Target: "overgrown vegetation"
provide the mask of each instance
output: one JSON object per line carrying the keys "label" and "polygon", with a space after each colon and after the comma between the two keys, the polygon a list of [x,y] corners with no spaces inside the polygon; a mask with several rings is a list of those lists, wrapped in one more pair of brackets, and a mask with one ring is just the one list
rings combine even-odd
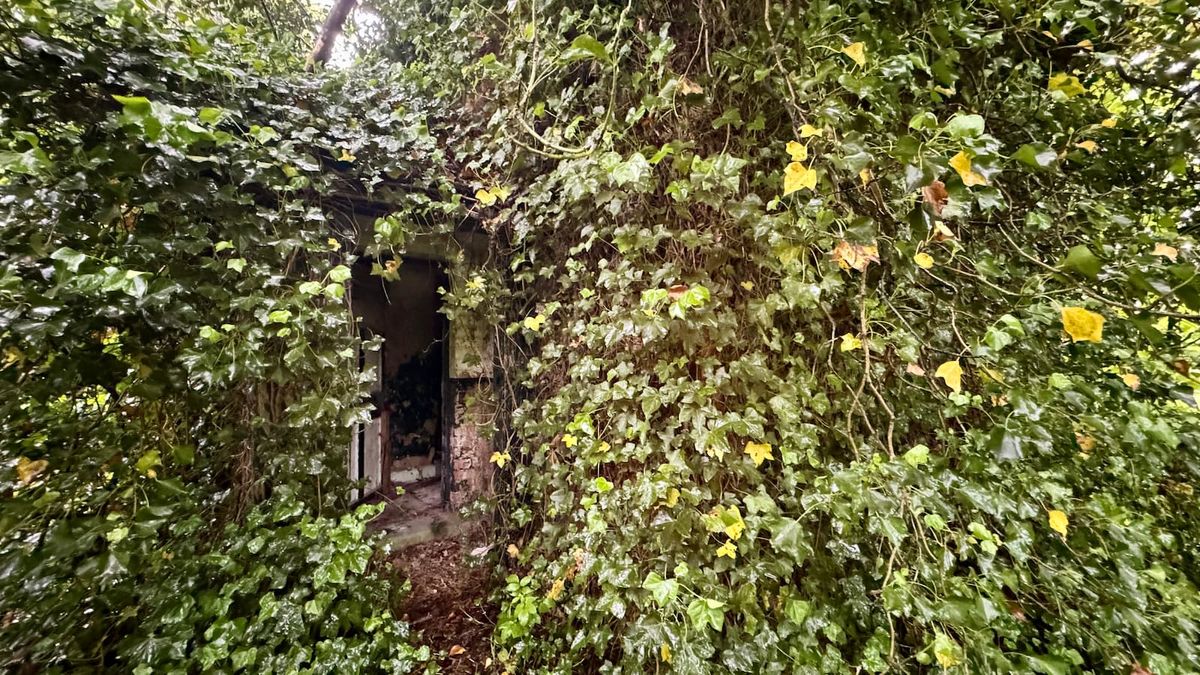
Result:
{"label": "overgrown vegetation", "polygon": [[273,48],[268,29],[219,18],[199,6],[160,8],[151,2],[20,1],[0,19],[0,317],[0,457],[5,470],[0,479],[0,635],[5,669],[29,663],[46,671],[107,670],[130,672],[403,672],[420,666],[428,651],[408,645],[406,628],[390,615],[387,582],[363,581],[374,547],[362,537],[371,509],[341,516],[348,491],[345,464],[350,422],[365,413],[354,338],[343,297],[350,271],[338,258],[357,243],[329,227],[338,194],[363,192],[389,174],[410,174],[403,151],[424,154],[419,115],[402,110],[403,84],[395,82],[368,97],[358,78],[382,77],[365,70],[343,75],[305,75],[304,54],[285,41]]}
{"label": "overgrown vegetation", "polygon": [[[1019,2],[607,3],[567,0],[435,4],[375,2],[378,37],[361,45],[362,64],[341,73],[306,74],[294,40],[269,44],[270,22],[225,23],[134,4],[24,1],[0,23],[3,246],[3,490],[2,638],[19,659],[62,668],[405,670],[420,661],[374,586],[350,581],[369,564],[359,517],[330,521],[345,494],[343,437],[361,402],[338,256],[362,245],[402,252],[409,231],[475,220],[493,234],[495,267],[457,271],[448,314],[501,325],[496,393],[511,415],[500,419],[497,449],[501,584],[496,662],[511,672],[889,672],[1194,673],[1198,664],[1196,363],[1200,296],[1195,241],[1200,10],[1183,1],[1064,0]],[[362,242],[329,237],[333,195],[370,192],[395,207]]]}
{"label": "overgrown vegetation", "polygon": [[1195,244],[1197,8],[1181,2],[1065,2],[527,3],[459,14],[463,50],[480,26],[506,23],[468,67],[472,103],[492,113],[485,136],[456,147],[483,181],[512,190],[507,202],[478,207],[512,247],[504,277],[513,294],[508,332],[531,347],[509,445],[495,457],[510,477],[501,504],[514,544],[497,639],[512,672],[920,672],[1193,672],[1197,669],[1196,452],[1195,364],[1199,302]]}

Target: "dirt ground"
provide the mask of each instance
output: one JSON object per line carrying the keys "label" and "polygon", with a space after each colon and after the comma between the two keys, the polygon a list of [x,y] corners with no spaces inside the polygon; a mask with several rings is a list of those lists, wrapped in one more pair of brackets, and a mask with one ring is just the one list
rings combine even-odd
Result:
{"label": "dirt ground", "polygon": [[436,654],[443,673],[458,675],[497,672],[492,658],[490,637],[495,626],[495,608],[486,603],[488,569],[484,566],[470,564],[469,558],[477,537],[465,536],[431,541],[406,547],[393,553],[391,563],[402,576],[411,580],[411,591],[403,600],[397,612]]}

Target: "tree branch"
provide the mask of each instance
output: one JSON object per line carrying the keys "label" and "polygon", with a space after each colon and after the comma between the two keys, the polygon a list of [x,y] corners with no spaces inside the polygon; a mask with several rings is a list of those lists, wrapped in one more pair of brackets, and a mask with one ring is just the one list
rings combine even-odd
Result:
{"label": "tree branch", "polygon": [[351,11],[357,5],[357,0],[336,0],[316,39],[313,49],[309,57],[309,69],[314,68],[318,64],[324,65],[330,57],[336,39],[342,32],[345,21]]}

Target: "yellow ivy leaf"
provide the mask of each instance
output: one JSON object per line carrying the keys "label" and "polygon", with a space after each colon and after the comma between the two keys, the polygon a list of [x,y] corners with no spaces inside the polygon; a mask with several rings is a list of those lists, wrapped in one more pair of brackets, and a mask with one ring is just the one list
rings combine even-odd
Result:
{"label": "yellow ivy leaf", "polygon": [[731,559],[736,559],[736,546],[732,540],[727,540],[727,542],[718,548],[716,552],[717,557],[728,557]]}
{"label": "yellow ivy leaf", "polygon": [[577,443],[578,439],[573,435],[568,433],[563,435],[562,440],[565,447],[570,448],[574,447]]}
{"label": "yellow ivy leaf", "polygon": [[475,194],[476,199],[485,206],[490,206],[497,202],[497,196],[490,191],[489,190],[479,189]]}
{"label": "yellow ivy leaf", "polygon": [[1089,39],[1084,39],[1077,43],[1076,46],[1082,49],[1090,51],[1094,51],[1094,46],[1093,42]]}
{"label": "yellow ivy leaf", "polygon": [[765,460],[773,460],[772,447],[769,443],[761,443],[747,442],[743,451],[754,460],[756,466],[760,466]]}
{"label": "yellow ivy leaf", "polygon": [[668,490],[666,500],[666,505],[669,507],[674,507],[678,502],[680,495],[680,491],[676,488],[673,487]]}
{"label": "yellow ivy leaf", "polygon": [[856,42],[844,47],[841,51],[848,56],[860,67],[864,67],[867,61],[865,53],[865,44],[862,42]]}
{"label": "yellow ivy leaf", "polygon": [[1075,435],[1077,444],[1082,451],[1086,453],[1090,452],[1095,448],[1096,442],[1094,438],[1085,433],[1077,431]]}
{"label": "yellow ivy leaf", "polygon": [[1103,316],[1080,307],[1064,307],[1061,312],[1061,318],[1064,329],[1074,342],[1084,341],[1101,342],[1103,325],[1105,320]]}
{"label": "yellow ivy leaf", "polygon": [[809,124],[803,124],[800,131],[800,136],[802,139],[823,134],[821,130],[814,126]]}
{"label": "yellow ivy leaf", "polygon": [[1076,144],[1076,147],[1086,150],[1090,154],[1094,154],[1099,148],[1098,144],[1092,140],[1086,140]]}
{"label": "yellow ivy leaf", "polygon": [[724,530],[725,534],[732,540],[738,540],[744,531],[745,529],[745,524],[738,513],[738,521],[726,526]]}
{"label": "yellow ivy leaf", "polygon": [[949,669],[959,664],[960,660],[958,654],[959,650],[957,644],[947,636],[940,634],[934,642],[934,653],[937,663],[944,669]]}
{"label": "yellow ivy leaf", "polygon": [[869,184],[873,177],[873,175],[869,168],[863,168],[859,173],[860,180],[863,186]]}
{"label": "yellow ivy leaf", "polygon": [[785,196],[801,188],[815,189],[817,181],[817,175],[816,171],[803,165],[802,163],[794,161],[788,164],[784,173],[784,194]]}
{"label": "yellow ivy leaf", "polygon": [[949,165],[958,173],[964,185],[968,187],[987,184],[986,178],[973,170],[971,158],[961,151],[960,151],[949,161]]}
{"label": "yellow ivy leaf", "polygon": [[1049,527],[1056,532],[1064,536],[1067,534],[1069,520],[1067,516],[1064,512],[1057,510],[1049,510],[1048,515]]}
{"label": "yellow ivy leaf", "polygon": [[1177,261],[1178,249],[1169,245],[1162,243],[1157,243],[1154,248],[1152,254],[1153,255],[1167,258],[1173,262]]}
{"label": "yellow ivy leaf", "polygon": [[1100,122],[1100,126],[1104,128],[1113,128],[1117,126],[1117,121],[1115,117],[1110,117],[1105,119]]}
{"label": "yellow ivy leaf", "polygon": [[841,336],[840,352],[847,352],[859,349],[862,347],[862,341],[857,336],[847,333]]}
{"label": "yellow ivy leaf", "polygon": [[1050,77],[1048,83],[1048,89],[1051,91],[1057,91],[1061,92],[1068,98],[1085,93],[1087,91],[1076,76],[1071,75],[1064,73],[1059,73]]}
{"label": "yellow ivy leaf", "polygon": [[524,327],[529,330],[536,332],[540,331],[546,320],[546,316],[539,314],[532,317],[526,317],[522,322]]}
{"label": "yellow ivy leaf", "polygon": [[797,141],[789,141],[786,146],[786,150],[792,161],[798,162],[802,162],[806,160],[808,156],[808,150],[806,145]]}
{"label": "yellow ivy leaf", "polygon": [[339,161],[351,163],[355,161],[356,156],[351,153],[346,149],[343,148],[339,157]]}
{"label": "yellow ivy leaf", "polygon": [[482,290],[485,286],[485,279],[481,276],[477,275],[466,282],[465,287],[469,290]]}
{"label": "yellow ivy leaf", "polygon": [[502,453],[498,451],[491,453],[490,461],[498,466],[498,467],[503,468],[507,462],[511,460],[511,456],[509,452],[506,451]]}
{"label": "yellow ivy leaf", "polygon": [[934,265],[934,258],[929,254],[925,252],[919,252],[913,256],[914,262],[922,269],[931,269]]}
{"label": "yellow ivy leaf", "polygon": [[341,246],[340,242],[335,238],[331,237],[327,239],[327,245],[330,250],[335,251],[340,250]]}
{"label": "yellow ivy leaf", "polygon": [[961,378],[964,370],[956,359],[942,363],[935,372],[935,376],[943,379],[947,386],[957,393],[961,391]]}
{"label": "yellow ivy leaf", "polygon": [[38,476],[48,468],[48,461],[44,459],[36,460],[32,460],[23,456],[18,459],[16,467],[16,471],[20,484],[23,486],[27,485],[34,481]]}
{"label": "yellow ivy leaf", "polygon": [[754,289],[754,283],[750,281],[744,281],[739,284],[745,290],[749,291]]}
{"label": "yellow ivy leaf", "polygon": [[554,580],[551,587],[546,596],[549,600],[557,600],[561,595],[565,587],[563,579],[559,578]]}
{"label": "yellow ivy leaf", "polygon": [[1131,373],[1124,373],[1120,375],[1123,382],[1129,387],[1134,390],[1137,390],[1140,386],[1140,378],[1137,374]]}
{"label": "yellow ivy leaf", "polygon": [[518,547],[514,544],[510,543],[507,547],[506,551],[508,556],[512,559],[519,557],[520,551]]}
{"label": "yellow ivy leaf", "polygon": [[665,663],[671,663],[671,652],[670,648],[668,644],[664,642],[660,646],[660,659]]}
{"label": "yellow ivy leaf", "polygon": [[878,249],[875,244],[866,245],[852,244],[846,241],[840,241],[831,253],[832,258],[842,270],[854,269],[860,272],[864,272],[871,262],[879,263]]}
{"label": "yellow ivy leaf", "polygon": [[510,191],[506,188],[499,186],[494,186],[488,189],[488,193],[494,197],[497,201],[502,202],[506,201],[510,195]]}

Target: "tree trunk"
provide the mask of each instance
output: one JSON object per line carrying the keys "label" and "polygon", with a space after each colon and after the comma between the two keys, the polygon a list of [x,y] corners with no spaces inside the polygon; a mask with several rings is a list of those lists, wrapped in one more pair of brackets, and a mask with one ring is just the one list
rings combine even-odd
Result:
{"label": "tree trunk", "polygon": [[309,58],[309,65],[310,69],[319,64],[324,65],[328,60],[337,37],[341,34],[346,19],[351,11],[357,5],[357,0],[336,0],[318,35]]}

